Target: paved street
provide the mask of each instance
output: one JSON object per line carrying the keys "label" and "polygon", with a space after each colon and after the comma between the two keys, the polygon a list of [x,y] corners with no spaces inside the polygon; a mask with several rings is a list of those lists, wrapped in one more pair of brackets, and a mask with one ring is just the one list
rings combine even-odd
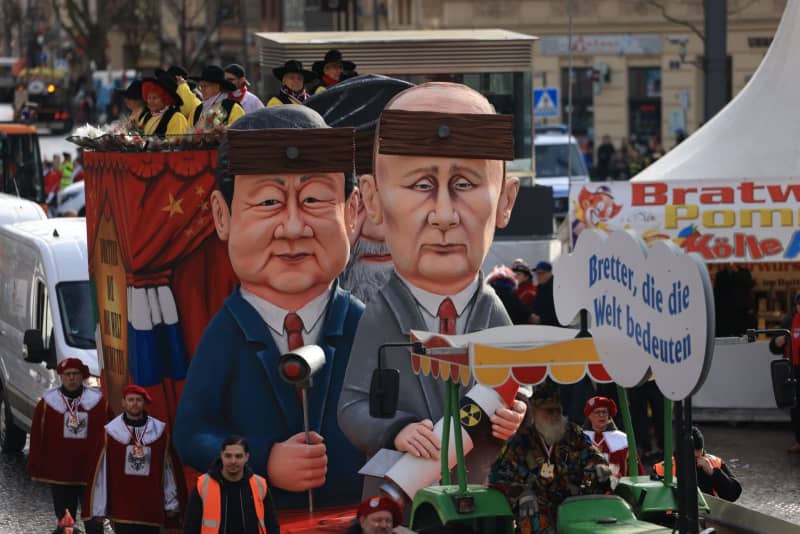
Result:
{"label": "paved street", "polygon": [[729,465],[743,487],[743,492],[738,503],[753,509],[800,525],[800,455],[787,453],[785,449],[793,443],[789,425],[768,424],[758,425],[750,424],[734,427],[722,425],[711,426],[702,424],[707,451],[723,458]]}
{"label": "paved street", "polygon": [[[788,455],[785,450],[792,440],[788,425],[764,425],[748,424],[735,427],[723,425],[703,425],[708,450],[725,459],[741,482],[744,490],[739,503],[767,514],[773,515],[796,524],[800,523],[800,455]],[[31,534],[48,533],[53,527],[53,514],[48,490],[44,485],[31,482],[25,472],[26,456],[12,456],[0,455],[0,513],[0,534]]]}

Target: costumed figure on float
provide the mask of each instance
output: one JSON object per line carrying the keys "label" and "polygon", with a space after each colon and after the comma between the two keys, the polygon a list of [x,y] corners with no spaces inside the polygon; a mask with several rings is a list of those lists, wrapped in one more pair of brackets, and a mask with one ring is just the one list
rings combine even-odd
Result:
{"label": "costumed figure on float", "polygon": [[[345,434],[361,452],[371,456],[383,448],[404,452],[396,470],[416,473],[413,485],[402,489],[407,497],[440,478],[439,452],[446,394],[444,385],[432,377],[415,375],[420,360],[409,358],[408,348],[388,348],[379,363],[379,348],[389,342],[407,342],[412,328],[454,335],[512,323],[493,290],[484,284],[480,270],[496,228],[507,225],[519,186],[518,179],[504,176],[504,160],[514,159],[511,116],[498,116],[484,96],[465,86],[451,83],[428,83],[405,90],[392,99],[381,116],[376,136],[375,174],[361,176],[360,187],[368,218],[376,225],[381,225],[394,262],[394,272],[385,286],[372,299],[356,333],[339,406],[339,422]],[[504,384],[495,390],[467,383],[459,398],[485,415],[484,434],[467,439],[466,450],[483,441],[468,458],[470,481],[485,482],[488,470],[503,441],[515,432],[524,417],[525,404],[514,399],[517,383]],[[370,416],[369,395],[372,371],[381,366],[399,369],[399,406],[395,415],[381,420]],[[375,494],[378,488],[368,487],[367,494]]]}
{"label": "costumed figure on float", "polygon": [[[302,509],[308,505],[306,491],[312,489],[317,506],[358,503],[362,481],[357,473],[364,456],[343,435],[336,420],[336,407],[356,328],[364,306],[336,282],[349,257],[349,240],[355,228],[358,199],[353,180],[353,128],[330,128],[318,113],[303,106],[276,106],[249,113],[236,123],[219,149],[218,188],[212,195],[211,206],[218,237],[227,244],[230,260],[240,281],[206,329],[191,364],[177,414],[175,444],[183,460],[196,469],[204,471],[219,454],[222,442],[230,433],[244,436],[250,444],[250,468],[268,479],[277,509]],[[281,376],[279,358],[314,343],[324,351],[324,363],[313,377],[313,385],[308,391],[308,435],[303,430],[302,394]]]}

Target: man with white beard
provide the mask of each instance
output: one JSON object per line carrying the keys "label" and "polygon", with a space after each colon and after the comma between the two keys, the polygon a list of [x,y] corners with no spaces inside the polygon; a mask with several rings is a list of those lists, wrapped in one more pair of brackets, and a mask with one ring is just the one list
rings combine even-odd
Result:
{"label": "man with white beard", "polygon": [[355,233],[351,239],[351,255],[346,268],[340,277],[340,282],[343,288],[347,289],[364,303],[368,303],[388,281],[393,271],[393,266],[390,251],[384,237],[382,225],[376,225],[367,217],[363,202],[359,198],[359,207]]}
{"label": "man with white beard", "polygon": [[507,442],[493,466],[489,478],[490,485],[504,492],[511,503],[516,518],[518,533],[525,534],[556,532],[557,507],[567,498],[572,496],[603,493],[608,489],[610,469],[604,457],[577,425],[570,422],[563,416],[558,386],[548,380],[537,388],[531,399],[533,423],[522,428]]}

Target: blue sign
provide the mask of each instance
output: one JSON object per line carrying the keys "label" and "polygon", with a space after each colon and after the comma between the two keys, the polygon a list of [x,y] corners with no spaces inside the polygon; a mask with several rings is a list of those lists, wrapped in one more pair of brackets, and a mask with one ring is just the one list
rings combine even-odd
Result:
{"label": "blue sign", "polygon": [[533,92],[533,115],[537,118],[551,118],[560,116],[560,92],[558,87],[545,87],[543,88],[535,88]]}

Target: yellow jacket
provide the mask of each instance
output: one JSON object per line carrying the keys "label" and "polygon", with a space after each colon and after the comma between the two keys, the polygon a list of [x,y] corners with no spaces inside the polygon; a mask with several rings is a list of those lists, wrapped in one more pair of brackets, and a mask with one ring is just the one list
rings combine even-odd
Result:
{"label": "yellow jacket", "polygon": [[196,107],[201,105],[201,101],[191,90],[188,83],[183,83],[179,85],[178,84],[177,93],[182,99],[182,104],[180,107],[180,111],[188,121],[190,121]]}
{"label": "yellow jacket", "polygon": [[[181,135],[187,132],[188,126],[188,122],[183,114],[175,108],[175,111],[167,124],[165,135],[169,136],[174,135]],[[156,116],[151,116],[144,125],[144,135],[154,135],[161,121],[166,118],[163,114]]]}
{"label": "yellow jacket", "polygon": [[[229,126],[245,114],[243,107],[237,102],[231,100],[232,104],[230,104],[230,111],[225,122],[225,126]],[[202,108],[196,108],[193,112],[189,119],[189,124],[195,128],[202,113]],[[212,106],[211,110],[217,110],[221,108],[223,101],[220,101]]]}
{"label": "yellow jacket", "polygon": [[[277,95],[273,95],[267,102],[266,107],[270,107],[282,105],[288,105]],[[303,103],[290,96],[286,95],[286,98],[290,100],[288,104],[297,105],[303,105]]]}

